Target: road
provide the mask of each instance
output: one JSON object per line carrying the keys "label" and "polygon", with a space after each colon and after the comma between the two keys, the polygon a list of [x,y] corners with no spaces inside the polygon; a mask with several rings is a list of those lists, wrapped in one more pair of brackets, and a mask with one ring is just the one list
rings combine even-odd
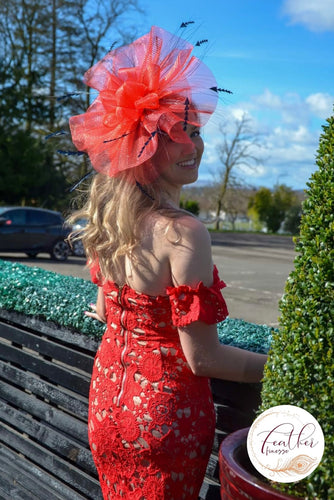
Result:
{"label": "road", "polygon": [[[218,268],[220,276],[227,285],[223,292],[232,318],[238,318],[258,324],[277,326],[279,313],[278,302],[283,293],[286,280],[293,267],[295,253],[291,239],[286,237],[254,234],[222,233],[217,234],[212,233],[212,247],[213,259]],[[67,262],[53,262],[47,254],[39,254],[36,259],[31,259],[21,254],[6,254],[2,253],[0,258],[21,263],[30,266],[36,266],[63,274],[89,279],[89,272],[85,266],[85,259],[71,256]]]}
{"label": "road", "polygon": [[213,243],[212,247],[213,259],[219,269],[220,275],[227,285],[223,292],[229,309],[230,317],[243,319],[250,322],[272,326],[278,326],[279,309],[278,304],[283,294],[287,277],[294,267],[293,262],[296,255],[291,238],[278,236],[223,233],[217,236],[212,236]]}

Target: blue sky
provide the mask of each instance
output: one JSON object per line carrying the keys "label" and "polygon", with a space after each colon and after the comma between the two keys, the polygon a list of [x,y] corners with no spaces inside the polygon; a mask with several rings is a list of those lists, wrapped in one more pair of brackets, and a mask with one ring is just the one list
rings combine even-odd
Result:
{"label": "blue sky", "polygon": [[151,25],[159,25],[174,34],[183,21],[195,21],[194,27],[186,33],[186,38],[195,43],[199,39],[209,39],[208,45],[196,53],[213,71],[220,87],[231,89],[234,95],[221,95],[219,107],[216,114],[205,128],[204,133],[206,148],[201,167],[200,180],[213,181],[212,172],[219,169],[217,147],[222,137],[219,131],[219,122],[226,122],[232,131],[235,120],[245,113],[252,123],[253,130],[261,136],[262,149],[261,154],[265,159],[256,170],[239,169],[239,176],[253,186],[273,187],[276,183],[285,184],[295,189],[304,189],[311,174],[315,169],[315,157],[322,125],[333,112],[334,92],[334,0],[147,0],[140,0],[140,4],[146,12],[138,21],[138,33],[143,34],[149,31]]}

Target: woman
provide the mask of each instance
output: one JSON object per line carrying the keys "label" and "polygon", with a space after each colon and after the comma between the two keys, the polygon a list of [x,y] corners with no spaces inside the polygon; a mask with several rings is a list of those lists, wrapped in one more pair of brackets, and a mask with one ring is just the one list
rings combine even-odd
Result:
{"label": "woman", "polygon": [[196,180],[204,146],[199,130],[215,108],[217,89],[212,73],[196,58],[191,55],[192,45],[154,26],[149,33],[129,46],[113,51],[86,74],[86,82],[99,91],[98,97],[85,114],[70,118],[74,145],[88,153],[95,169],[99,172],[93,180],[87,205],[77,216],[89,219],[83,238],[94,282],[99,286],[95,311],[86,314],[107,323],[107,327],[95,359],[90,393],[89,440],[105,499],[170,500],[197,499],[211,450],[215,425],[215,416],[209,382],[210,377],[239,381],[257,382],[261,379],[266,357],[219,344],[216,323],[226,318],[228,312],[220,290],[225,286],[212,262],[210,237],[206,229],[198,219],[179,209],[181,187]]}

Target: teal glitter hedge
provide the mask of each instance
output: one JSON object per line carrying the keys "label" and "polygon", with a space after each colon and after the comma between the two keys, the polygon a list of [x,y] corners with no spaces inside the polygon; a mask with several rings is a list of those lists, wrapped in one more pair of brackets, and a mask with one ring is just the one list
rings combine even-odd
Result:
{"label": "teal glitter hedge", "polygon": [[[10,311],[14,311],[33,316],[56,323],[73,331],[79,332],[97,338],[101,337],[105,329],[104,325],[84,315],[84,311],[89,308],[89,304],[96,301],[97,286],[89,281],[44,270],[37,267],[30,267],[17,263],[10,262],[0,259],[0,308]],[[271,342],[273,329],[265,325],[258,325],[238,319],[227,319],[223,322],[218,324],[218,330],[219,338],[222,343],[235,346],[257,352],[267,353]]]}

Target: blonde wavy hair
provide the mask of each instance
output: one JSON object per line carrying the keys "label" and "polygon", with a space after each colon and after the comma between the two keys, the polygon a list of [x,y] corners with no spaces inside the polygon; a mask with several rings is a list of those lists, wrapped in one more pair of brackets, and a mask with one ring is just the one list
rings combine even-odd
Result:
{"label": "blonde wavy hair", "polygon": [[72,225],[76,220],[84,218],[88,221],[86,227],[78,232],[73,232],[70,236],[70,243],[79,238],[82,239],[89,265],[92,265],[98,258],[102,276],[107,279],[112,279],[122,273],[123,265],[125,256],[132,256],[132,252],[139,245],[144,220],[149,214],[158,211],[173,220],[184,214],[184,210],[163,206],[162,192],[158,182],[151,182],[144,185],[136,181],[136,168],[120,173],[116,178],[101,174],[94,175],[84,206],[75,212],[67,220]]}

